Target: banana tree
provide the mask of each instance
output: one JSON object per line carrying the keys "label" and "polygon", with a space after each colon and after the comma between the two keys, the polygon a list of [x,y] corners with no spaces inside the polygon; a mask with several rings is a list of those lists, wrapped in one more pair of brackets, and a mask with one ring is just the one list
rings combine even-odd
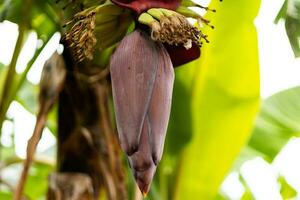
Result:
{"label": "banana tree", "polygon": [[[62,34],[61,43],[65,48],[61,56],[55,52],[45,64],[41,81],[37,104],[39,105],[35,130],[28,143],[27,154],[20,179],[14,190],[14,199],[20,199],[26,192],[30,166],[35,164],[34,152],[39,141],[44,127],[48,125],[47,120],[50,110],[58,104],[57,115],[57,156],[56,172],[51,173],[48,178],[47,199],[96,199],[100,198],[115,199],[141,199],[140,192],[145,196],[148,192],[151,199],[179,199],[188,198],[213,199],[217,197],[219,187],[237,155],[247,141],[259,104],[259,79],[256,35],[253,20],[257,13],[260,1],[242,1],[238,3],[214,1],[207,7],[189,0],[135,0],[131,1],[117,0],[62,0],[58,1],[26,0],[1,1],[1,20],[9,20],[19,25],[19,34],[11,64],[4,71],[3,88],[0,92],[0,125],[4,122],[10,103],[14,100],[22,101],[18,93],[26,82],[26,76],[32,65],[52,35],[57,31]],[[35,30],[44,43],[42,47],[38,49],[22,74],[17,74],[15,69],[17,60],[24,41],[29,30]],[[209,14],[205,18],[190,7],[206,10]],[[132,182],[131,170],[137,186]],[[191,23],[187,18],[193,18],[196,23]],[[227,25],[235,22],[235,28]],[[240,13],[240,18],[236,18],[235,13]],[[208,19],[214,19],[213,26]],[[228,142],[232,136],[236,139]]]}

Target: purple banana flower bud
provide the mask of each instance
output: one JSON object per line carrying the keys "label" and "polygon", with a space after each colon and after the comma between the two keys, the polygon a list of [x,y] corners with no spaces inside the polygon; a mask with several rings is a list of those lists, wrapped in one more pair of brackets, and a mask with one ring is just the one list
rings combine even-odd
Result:
{"label": "purple banana flower bud", "polygon": [[174,80],[174,71],[172,63],[169,55],[163,45],[159,45],[159,58],[158,67],[151,100],[149,107],[148,114],[151,130],[151,135],[150,139],[152,152],[152,157],[155,164],[157,165],[160,160],[161,160],[168,123],[171,109],[172,96]]}
{"label": "purple banana flower bud", "polygon": [[118,132],[122,149],[130,156],[131,155],[138,150],[139,142],[143,124],[150,102],[158,64],[158,57],[157,48],[154,42],[145,33],[138,31],[134,31],[123,39],[112,56],[110,64],[110,68],[112,83],[112,87]]}
{"label": "purple banana flower bud", "polygon": [[152,41],[148,35],[143,32],[136,30],[123,39],[117,48],[111,59],[110,66],[114,101],[117,125],[119,137],[122,149],[127,153],[132,170],[137,183],[143,194],[148,192],[159,161],[161,160],[171,107],[171,103],[174,78],[174,71],[171,59],[167,51],[163,45]]}
{"label": "purple banana flower bud", "polygon": [[147,117],[144,122],[144,123],[141,135],[141,139],[139,145],[139,150],[131,156],[129,158],[129,162],[133,172],[135,178],[138,185],[140,189],[143,194],[147,194],[150,188],[150,185],[157,167],[152,158],[152,148],[149,141],[151,140],[151,129],[148,117]]}

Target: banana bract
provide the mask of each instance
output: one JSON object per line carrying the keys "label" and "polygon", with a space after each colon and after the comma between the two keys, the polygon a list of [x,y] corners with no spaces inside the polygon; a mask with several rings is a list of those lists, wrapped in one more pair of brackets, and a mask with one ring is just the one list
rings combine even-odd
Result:
{"label": "banana bract", "polygon": [[139,30],[135,30],[124,38],[120,43],[111,58],[110,64],[110,68],[112,83],[112,87],[118,133],[121,146],[128,156],[133,173],[140,189],[143,193],[147,193],[158,164],[161,158],[167,129],[170,112],[174,78],[174,72],[172,63],[168,53],[162,44],[154,42],[147,34]]}
{"label": "banana bract", "polygon": [[174,10],[179,6],[180,2],[180,0],[113,0],[111,1],[120,6],[128,8],[134,11],[138,14],[150,8],[165,8],[167,9]]}
{"label": "banana bract", "polygon": [[155,164],[156,164],[160,161],[162,156],[165,137],[167,130],[167,126],[171,109],[172,94],[173,90],[174,76],[174,70],[169,56],[163,45],[158,45],[159,49],[158,66],[156,77],[153,89],[151,101],[148,110],[148,116],[151,129],[151,136],[150,141],[152,149],[152,157]]}
{"label": "banana bract", "polygon": [[129,155],[131,155],[138,150],[139,142],[144,120],[148,109],[151,97],[158,65],[158,52],[155,43],[143,33],[139,31],[135,31],[123,39],[112,56],[110,64],[110,69],[112,81],[112,86],[116,117],[117,124],[121,147]]}
{"label": "banana bract", "polygon": [[196,45],[193,43],[191,48],[189,49],[184,48],[186,47],[180,46],[173,46],[166,44],[164,44],[165,47],[169,54],[172,61],[174,67],[177,67],[192,61],[200,57],[201,53],[200,48]]}

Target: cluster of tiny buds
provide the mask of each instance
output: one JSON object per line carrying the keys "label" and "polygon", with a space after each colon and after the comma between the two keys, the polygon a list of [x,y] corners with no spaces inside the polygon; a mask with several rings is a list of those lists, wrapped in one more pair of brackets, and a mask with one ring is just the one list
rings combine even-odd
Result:
{"label": "cluster of tiny buds", "polygon": [[151,36],[153,40],[158,41],[172,45],[177,45],[175,46],[181,45],[186,46],[184,47],[188,49],[192,47],[192,43],[194,43],[200,46],[202,45],[202,43],[201,39],[205,39],[208,43],[207,36],[203,34],[200,30],[189,23],[187,19],[183,16],[179,14],[175,14],[173,15],[168,17],[164,17],[158,22],[157,20],[156,22],[152,24],[152,29]]}
{"label": "cluster of tiny buds", "polygon": [[95,25],[96,17],[96,13],[94,12],[90,12],[87,14],[77,14],[72,21],[68,22],[65,26],[70,25],[68,24],[74,23],[74,24],[69,31],[65,34],[65,38],[68,43],[69,43],[69,47],[73,49],[72,50],[74,57],[77,62],[81,62],[87,58],[88,59],[93,59],[93,55],[97,40],[94,34]]}

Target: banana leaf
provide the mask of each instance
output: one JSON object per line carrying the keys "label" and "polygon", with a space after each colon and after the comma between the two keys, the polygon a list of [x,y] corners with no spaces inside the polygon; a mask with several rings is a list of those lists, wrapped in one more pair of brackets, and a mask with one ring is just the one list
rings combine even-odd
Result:
{"label": "banana leaf", "polygon": [[257,34],[253,22],[259,8],[260,0],[248,1],[223,1],[221,4],[218,0],[213,0],[210,7],[217,9],[216,14],[209,14],[206,18],[213,19],[212,23],[217,28],[214,30],[204,30],[209,36],[210,44],[206,44],[202,50],[202,57],[193,65],[196,65],[193,79],[192,98],[192,112],[193,134],[192,139],[181,155],[181,162],[178,171],[177,182],[177,186],[174,192],[174,199],[204,199],[208,200],[216,198],[221,183],[232,166],[233,162],[249,139],[254,121],[259,108],[259,72],[257,38]]}

